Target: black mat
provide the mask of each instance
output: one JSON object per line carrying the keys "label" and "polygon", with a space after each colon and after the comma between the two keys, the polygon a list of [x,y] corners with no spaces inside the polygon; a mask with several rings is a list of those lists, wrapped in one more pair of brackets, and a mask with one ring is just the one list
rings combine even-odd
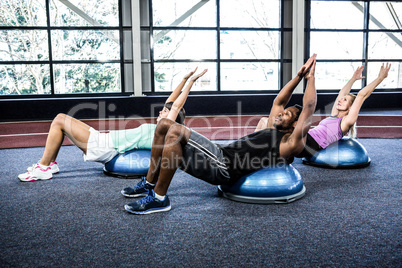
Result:
{"label": "black mat", "polygon": [[294,165],[302,175],[307,191],[302,199],[288,205],[258,205],[239,203],[218,197],[216,187],[205,183],[178,170],[168,192],[173,207],[170,212],[139,216],[126,213],[122,207],[133,199],[125,199],[120,193],[121,189],[139,181],[108,177],[102,173],[102,164],[83,162],[80,150],[70,145],[61,149],[58,161],[62,171],[51,180],[27,183],[19,182],[16,176],[40,158],[43,148],[1,150],[0,199],[0,267],[153,267],[246,267],[252,266],[293,267],[401,267],[402,259],[401,237],[402,139],[359,139],[368,151],[372,161],[369,167],[356,170],[329,170],[302,165],[301,160],[296,160]]}

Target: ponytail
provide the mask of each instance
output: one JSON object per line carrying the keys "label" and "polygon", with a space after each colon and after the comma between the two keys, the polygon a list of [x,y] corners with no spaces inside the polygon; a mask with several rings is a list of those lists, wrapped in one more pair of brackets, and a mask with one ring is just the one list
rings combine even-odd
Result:
{"label": "ponytail", "polygon": [[[357,137],[356,122],[351,126],[351,127],[348,132],[348,136],[351,138],[355,138]],[[350,93],[348,94],[351,98],[352,96],[352,105],[356,98],[356,95]]]}
{"label": "ponytail", "polygon": [[351,126],[351,127],[348,132],[348,136],[351,138],[355,138],[357,137],[356,122]]}

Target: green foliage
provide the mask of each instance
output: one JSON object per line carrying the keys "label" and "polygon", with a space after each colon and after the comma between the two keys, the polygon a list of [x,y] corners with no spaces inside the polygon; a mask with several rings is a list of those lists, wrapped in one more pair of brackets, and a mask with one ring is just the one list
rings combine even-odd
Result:
{"label": "green foliage", "polygon": [[[49,94],[50,83],[49,64],[43,64],[39,62],[50,58],[46,53],[46,49],[41,50],[37,48],[48,46],[47,35],[40,34],[38,30],[25,29],[16,31],[14,29],[2,31],[0,41],[0,47],[5,48],[11,59],[16,61],[16,64],[0,65],[0,95],[27,94]],[[65,93],[100,92],[120,92],[120,64],[89,64],[53,64],[54,77],[56,92]],[[116,45],[107,37],[108,31],[81,30],[77,35],[75,30],[54,30],[52,34],[52,43],[53,59],[57,59],[57,52],[68,60],[88,60],[101,58],[105,55],[111,55],[110,59],[120,59],[118,51],[120,45]],[[45,1],[40,3],[12,0],[2,0],[0,7],[0,25],[15,26],[36,26],[41,26],[46,25]],[[111,24],[109,20],[115,18],[118,9],[117,0],[112,4],[108,2],[94,1],[86,0],[91,6],[92,16],[103,25]],[[52,12],[60,12],[57,16],[57,23],[75,26],[80,19],[71,9],[55,8]],[[29,65],[17,63],[23,60],[38,61],[37,63]],[[51,1],[51,8],[58,4]],[[102,15],[96,11],[99,7],[102,11]]]}

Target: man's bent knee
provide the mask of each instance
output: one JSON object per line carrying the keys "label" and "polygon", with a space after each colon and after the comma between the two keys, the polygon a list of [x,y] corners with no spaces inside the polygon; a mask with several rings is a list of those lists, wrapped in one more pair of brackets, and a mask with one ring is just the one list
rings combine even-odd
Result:
{"label": "man's bent knee", "polygon": [[182,125],[178,124],[175,124],[171,126],[168,131],[165,138],[165,144],[170,143],[174,143],[178,142],[183,145],[185,145],[188,141],[189,137],[191,133],[189,129]]}
{"label": "man's bent knee", "polygon": [[174,121],[166,118],[162,118],[158,123],[156,128],[155,131],[155,135],[166,135],[166,134],[169,130],[171,126],[177,124]]}

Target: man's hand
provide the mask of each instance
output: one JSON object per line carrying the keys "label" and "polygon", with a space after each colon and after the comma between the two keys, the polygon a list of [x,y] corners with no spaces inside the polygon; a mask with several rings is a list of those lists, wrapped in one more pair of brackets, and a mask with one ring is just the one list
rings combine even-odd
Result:
{"label": "man's hand", "polygon": [[380,70],[378,77],[379,78],[382,80],[384,80],[388,75],[388,73],[390,69],[391,65],[390,63],[386,63],[386,66],[384,66],[384,63],[383,63]]}
{"label": "man's hand", "polygon": [[309,70],[315,61],[316,59],[317,54],[313,54],[301,68],[297,74],[300,79],[301,79],[306,76],[309,72]]}
{"label": "man's hand", "polygon": [[314,58],[312,65],[309,71],[305,77],[308,81],[309,80],[315,77],[315,73],[316,59]]}

